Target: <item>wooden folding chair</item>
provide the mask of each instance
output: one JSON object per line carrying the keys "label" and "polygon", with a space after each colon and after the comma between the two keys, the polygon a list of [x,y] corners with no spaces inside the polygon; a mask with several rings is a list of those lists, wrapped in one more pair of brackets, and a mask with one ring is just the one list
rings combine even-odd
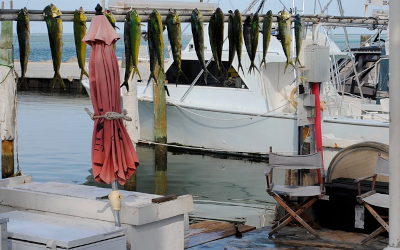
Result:
{"label": "wooden folding chair", "polygon": [[[304,213],[314,202],[323,197],[325,193],[325,184],[323,178],[319,186],[299,186],[275,185],[273,181],[273,169],[307,170],[318,169],[323,170],[323,166],[321,154],[320,152],[308,155],[279,155],[271,152],[269,155],[269,168],[265,173],[267,185],[267,192],[288,212],[272,228],[273,230],[268,234],[271,236],[295,219],[310,232],[318,238],[320,238],[319,234],[310,226],[321,229],[318,224],[314,222],[311,218]],[[289,199],[293,197],[303,197],[306,198],[297,205]]]}
{"label": "wooden folding chair", "polygon": [[[388,216],[384,215],[379,215],[373,207],[379,207],[385,209],[387,212],[389,208],[389,195],[387,194],[376,193],[375,186],[377,177],[380,175],[385,176],[389,176],[389,161],[379,156],[378,155],[376,162],[374,173],[373,175],[368,176],[356,179],[355,182],[357,182],[358,188],[358,192],[357,201],[365,206],[365,207],[381,225],[380,227],[373,232],[360,242],[360,244],[364,244],[373,238],[386,231],[389,232]],[[361,186],[360,184],[362,180],[366,180],[372,178],[371,191],[361,194]]]}

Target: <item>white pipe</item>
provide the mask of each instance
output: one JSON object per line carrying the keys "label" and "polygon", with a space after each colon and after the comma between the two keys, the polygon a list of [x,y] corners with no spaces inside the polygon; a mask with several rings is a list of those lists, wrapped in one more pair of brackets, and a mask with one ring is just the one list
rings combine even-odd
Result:
{"label": "white pipe", "polygon": [[390,201],[389,216],[389,245],[385,250],[394,249],[400,249],[400,180],[400,156],[399,152],[400,146],[400,114],[396,108],[400,106],[400,87],[399,83],[400,77],[400,73],[399,69],[400,65],[400,15],[398,14],[400,11],[400,1],[391,1],[389,9],[390,23],[390,45],[389,43],[390,57],[389,69],[390,75],[390,98],[389,102],[391,109],[389,131],[390,144],[389,151],[389,166],[390,170],[389,185],[389,197]]}

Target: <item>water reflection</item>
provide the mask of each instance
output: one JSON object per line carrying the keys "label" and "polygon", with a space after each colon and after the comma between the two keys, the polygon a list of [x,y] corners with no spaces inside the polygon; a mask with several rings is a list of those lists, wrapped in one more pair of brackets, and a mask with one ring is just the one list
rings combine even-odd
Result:
{"label": "water reflection", "polygon": [[[173,152],[167,152],[167,159],[168,171],[166,171],[167,166],[158,165],[153,147],[143,146],[138,146],[137,151],[140,163],[134,184],[139,192],[167,195],[172,194],[192,194],[195,201],[195,210],[193,215],[207,218],[224,216],[240,207],[238,211],[228,216],[227,220],[244,217],[249,210],[256,209],[256,218],[264,213],[265,206],[269,206],[273,200],[265,192],[266,187],[264,173],[266,166],[266,162],[255,162],[247,160],[230,159],[200,154],[184,154]],[[90,99],[86,96],[34,93],[19,93],[18,114],[19,154],[22,173],[32,175],[35,182],[54,181],[98,186],[110,188],[109,185],[99,184],[93,180],[91,173],[91,140],[93,128],[93,122],[82,108],[92,108]]]}

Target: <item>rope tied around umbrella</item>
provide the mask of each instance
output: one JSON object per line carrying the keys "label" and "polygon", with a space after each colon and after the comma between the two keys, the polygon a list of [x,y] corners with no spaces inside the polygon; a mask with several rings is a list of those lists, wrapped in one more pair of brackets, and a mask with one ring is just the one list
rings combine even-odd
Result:
{"label": "rope tied around umbrella", "polygon": [[111,120],[122,119],[128,121],[132,121],[132,118],[126,115],[128,113],[126,109],[123,110],[122,113],[119,113],[111,111],[107,112],[103,115],[94,115],[88,108],[84,108],[84,109],[91,118],[92,120],[101,118],[105,118],[107,120]]}

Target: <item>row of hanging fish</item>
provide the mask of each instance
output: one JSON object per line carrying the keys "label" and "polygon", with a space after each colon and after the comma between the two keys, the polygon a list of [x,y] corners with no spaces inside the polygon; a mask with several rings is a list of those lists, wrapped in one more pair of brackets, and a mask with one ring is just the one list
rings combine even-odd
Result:
{"label": "row of hanging fish", "polygon": [[[241,14],[239,10],[229,11],[228,24],[229,54],[228,66],[226,70],[222,63],[222,52],[224,40],[224,28],[225,16],[221,9],[217,8],[215,12],[211,16],[208,27],[208,31],[211,49],[218,73],[227,73],[233,62],[235,55],[237,55],[238,61],[238,69],[244,71],[241,61],[243,40],[244,40],[246,49],[251,62],[248,73],[259,71],[258,67],[254,63],[257,51],[260,30],[260,26],[258,13],[249,15],[243,23]],[[120,86],[125,86],[129,91],[127,82],[134,67],[132,79],[136,72],[141,80],[140,74],[137,69],[138,52],[141,34],[138,28],[141,25],[139,16],[136,12],[131,10],[127,14],[125,21],[125,29],[124,34],[126,60],[127,64],[124,83]],[[148,82],[152,79],[158,84],[158,77],[160,73],[164,74],[163,58],[164,44],[162,38],[163,27],[161,21],[161,17],[156,9],[151,14],[148,23],[148,28],[150,63],[150,77]],[[301,67],[299,59],[301,44],[302,23],[299,15],[296,15],[294,24],[295,28],[296,56],[295,63],[292,62],[290,53],[291,35],[291,25],[290,14],[283,9],[277,16],[279,33],[278,38],[281,42],[287,60],[285,68],[285,73],[289,64],[294,67],[297,61]],[[173,56],[174,63],[177,69],[177,73],[176,84],[180,76],[184,77],[187,82],[190,82],[181,68],[181,31],[180,18],[176,11],[170,10],[167,15],[166,22],[167,30]],[[217,81],[219,80],[211,74],[207,68],[204,53],[204,18],[202,14],[198,9],[193,9],[191,16],[191,27],[196,54],[199,62],[204,73],[204,82],[207,84],[208,75],[210,75]],[[265,60],[271,38],[273,17],[272,11],[268,11],[264,18],[262,27],[263,39],[263,55],[260,67],[267,64]]]}
{"label": "row of hanging fish", "polygon": [[[58,80],[63,88],[66,88],[63,80],[60,74],[61,58],[62,60],[63,42],[62,38],[63,32],[63,28],[61,16],[62,14],[55,5],[51,4],[44,8],[43,12],[47,28],[54,71],[54,76],[52,82],[52,88],[54,88],[55,84]],[[26,8],[22,8],[18,14],[17,21],[17,33],[20,51],[21,76],[20,83],[25,85],[27,89],[26,73],[30,50],[30,46],[29,42],[30,36],[30,21],[29,14]],[[82,40],[86,32],[86,22],[87,18],[84,13],[82,8],[74,12],[74,31],[76,51],[79,65],[81,72],[80,80],[82,80],[83,75],[89,76],[85,69],[86,45]]]}
{"label": "row of hanging fish", "polygon": [[[224,28],[225,16],[221,9],[217,8],[210,18],[208,29],[212,53],[218,73],[223,74],[231,67],[236,54],[238,61],[238,71],[245,72],[241,63],[243,40],[251,62],[248,73],[260,71],[254,62],[257,51],[260,29],[259,17],[258,13],[249,15],[243,22],[240,10],[229,11],[228,22],[229,57],[227,69],[222,65],[222,52],[224,40]],[[138,58],[140,42],[142,34],[140,15],[134,10],[129,10],[126,15],[124,23],[124,38],[126,61],[126,69],[123,85],[128,89],[128,79],[137,75],[142,80],[138,67]],[[53,61],[54,75],[52,82],[53,89],[57,79],[65,90],[65,85],[60,74],[60,68],[63,48],[62,33],[63,29],[61,16],[62,14],[55,5],[49,4],[43,11],[48,31],[51,53]],[[158,84],[159,73],[164,74],[164,55],[163,26],[160,15],[156,9],[150,15],[148,23],[148,42],[150,58],[150,77],[148,81],[152,79]],[[295,19],[294,26],[295,30],[296,56],[294,64],[291,59],[290,51],[291,37],[291,27],[290,14],[284,10],[279,12],[277,16],[278,24],[278,38],[281,42],[287,60],[285,68],[285,73],[289,64],[294,67],[297,61],[300,65],[299,57],[301,42],[302,24],[298,14]],[[178,12],[170,10],[167,15],[166,25],[174,62],[177,69],[176,83],[181,76],[188,82],[190,81],[181,69],[181,24]],[[29,14],[26,7],[19,12],[17,20],[17,31],[20,50],[21,76],[20,83],[24,83],[27,88],[27,83],[25,78],[30,50],[29,41]],[[197,9],[193,9],[191,16],[191,25],[195,51],[204,74],[204,80],[207,85],[207,75],[211,75],[217,82],[219,80],[211,74],[207,68],[204,55],[204,19],[202,13]],[[86,33],[86,17],[82,8],[74,11],[74,37],[79,68],[81,68],[80,81],[84,75],[89,76],[85,69],[86,45],[82,40]],[[262,27],[263,39],[263,54],[260,66],[266,65],[266,57],[271,37],[273,16],[271,11],[268,11],[264,18]],[[112,26],[116,28],[115,19],[110,11],[106,11],[105,15]]]}

